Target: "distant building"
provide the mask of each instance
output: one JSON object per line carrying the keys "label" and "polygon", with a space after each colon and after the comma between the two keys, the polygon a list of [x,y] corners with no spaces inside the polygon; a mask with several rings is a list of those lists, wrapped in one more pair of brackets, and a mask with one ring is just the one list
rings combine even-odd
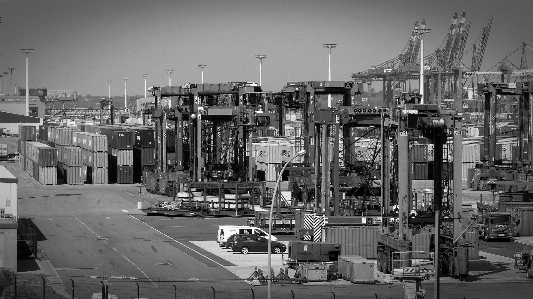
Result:
{"label": "distant building", "polygon": [[27,125],[33,125],[37,126],[43,123],[43,119],[45,115],[45,103],[43,102],[44,98],[36,96],[29,96],[29,116],[26,116],[26,97],[18,95],[0,95],[0,127],[5,129],[12,134],[18,134],[18,127],[20,124]]}

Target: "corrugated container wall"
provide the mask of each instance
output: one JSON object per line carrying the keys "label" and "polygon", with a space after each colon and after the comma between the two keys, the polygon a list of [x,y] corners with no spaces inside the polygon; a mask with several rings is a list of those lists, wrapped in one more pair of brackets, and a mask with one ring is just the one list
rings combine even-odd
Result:
{"label": "corrugated container wall", "polygon": [[336,243],[341,244],[341,255],[359,255],[365,258],[377,258],[377,235],[378,227],[362,227],[358,228],[350,227],[323,227],[323,236],[325,236],[325,242]]}

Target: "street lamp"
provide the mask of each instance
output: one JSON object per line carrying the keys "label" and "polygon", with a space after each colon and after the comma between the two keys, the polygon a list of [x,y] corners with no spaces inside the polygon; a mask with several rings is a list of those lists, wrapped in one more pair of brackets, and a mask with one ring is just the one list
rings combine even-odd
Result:
{"label": "street lamp", "polygon": [[259,85],[262,86],[262,61],[264,58],[265,60],[267,56],[265,55],[255,55],[255,59],[256,58],[260,60],[259,77]]}
{"label": "street lamp", "polygon": [[419,86],[419,90],[421,101],[420,99],[420,104],[424,104],[424,95],[423,97],[424,91],[424,66],[423,45],[423,34],[428,33],[432,30],[428,28],[426,28],[426,24],[424,19],[419,26],[415,27],[414,31],[417,35],[417,36],[420,40],[420,69]]}
{"label": "street lamp", "polygon": [[112,80],[108,80],[107,83],[108,81],[108,97],[110,100],[111,96],[111,84]]}
{"label": "street lamp", "polygon": [[148,76],[148,74],[143,74],[144,80],[144,98],[147,98],[147,79],[146,79]]}
{"label": "street lamp", "polygon": [[7,75],[10,73],[6,72],[3,72],[4,82],[4,93],[7,94]]}
{"label": "street lamp", "polygon": [[10,71],[10,90],[11,90],[10,94],[13,94],[12,85],[12,75],[14,68],[12,67],[7,69],[11,70]]}
{"label": "street lamp", "polygon": [[272,278],[272,255],[271,257],[272,251],[272,243],[271,238],[273,221],[272,223],[274,202],[276,202],[277,193],[282,177],[284,171],[288,164],[292,162],[296,158],[306,153],[306,150],[301,150],[294,155],[291,159],[284,164],[278,176],[274,190],[272,201],[270,207],[269,221],[268,240],[268,282],[267,286],[268,299],[271,299]]}
{"label": "street lamp", "polygon": [[29,66],[28,68],[29,57],[29,53],[31,53],[35,50],[33,49],[22,49],[20,50],[24,53],[26,53],[26,102],[25,106],[26,110],[26,116],[29,116],[29,85],[28,74]]}
{"label": "street lamp", "polygon": [[203,85],[204,81],[204,68],[208,65],[204,65],[201,64],[197,66],[201,68],[201,82]]}
{"label": "street lamp", "polygon": [[124,77],[125,89],[124,104],[125,110],[127,107],[127,81],[130,79],[126,77],[125,79]]}
{"label": "street lamp", "polygon": [[[336,48],[337,44],[323,44],[324,47],[329,49],[328,62],[328,81],[331,81],[331,50],[332,48]],[[332,107],[332,100],[331,94],[328,94],[328,108],[331,107]]]}
{"label": "street lamp", "polygon": [[172,86],[171,81],[171,75],[174,70],[166,70],[166,71],[169,75],[169,86]]}
{"label": "street lamp", "polygon": [[337,44],[323,44],[324,47],[329,49],[328,64],[328,81],[331,81],[331,50],[332,48],[336,48]]}

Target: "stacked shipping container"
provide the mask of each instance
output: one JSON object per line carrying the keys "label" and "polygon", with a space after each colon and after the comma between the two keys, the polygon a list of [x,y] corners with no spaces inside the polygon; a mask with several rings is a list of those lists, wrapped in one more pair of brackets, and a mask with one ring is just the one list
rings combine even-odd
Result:
{"label": "stacked shipping container", "polygon": [[[147,171],[153,171],[156,162],[155,155],[155,130],[151,128],[135,128],[135,141],[133,150],[134,164],[134,182],[140,182],[144,172]],[[174,147],[167,147],[167,152],[172,149],[172,153],[166,155],[168,162],[174,164]],[[176,140],[168,137],[167,142],[168,145],[173,144]]]}
{"label": "stacked shipping container", "polygon": [[54,148],[42,143],[34,141],[23,141],[25,147],[24,151],[25,155],[25,170],[36,180],[41,184],[46,185],[57,185],[57,152]]}
{"label": "stacked shipping container", "polygon": [[97,184],[108,184],[108,140],[106,136],[87,132],[75,132],[73,139],[81,149],[82,163],[85,175],[88,183]]}

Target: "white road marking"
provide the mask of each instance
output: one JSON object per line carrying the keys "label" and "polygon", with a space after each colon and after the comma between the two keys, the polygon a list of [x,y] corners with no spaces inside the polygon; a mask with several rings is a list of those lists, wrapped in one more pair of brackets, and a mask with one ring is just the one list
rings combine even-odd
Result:
{"label": "white road marking", "polygon": [[126,210],[122,210],[122,212],[127,213],[129,212]]}
{"label": "white road marking", "polygon": [[[111,246],[108,242],[107,239],[103,239],[105,243],[108,245],[115,251],[119,254],[125,259],[129,262],[135,267],[151,282],[156,286],[158,285],[141,269],[133,262],[124,255],[118,251],[115,247]],[[99,238],[97,239],[102,239],[99,235],[95,232],[79,219],[75,216],[73,214],[73,217],[77,220],[89,230]]]}
{"label": "white road marking", "polygon": [[154,230],[162,235],[179,244],[194,252],[203,257],[224,268],[226,268],[225,266],[214,260],[208,257],[194,249],[182,243],[175,239],[160,231],[159,230],[143,221],[132,215],[128,215],[131,217],[141,222]]}

